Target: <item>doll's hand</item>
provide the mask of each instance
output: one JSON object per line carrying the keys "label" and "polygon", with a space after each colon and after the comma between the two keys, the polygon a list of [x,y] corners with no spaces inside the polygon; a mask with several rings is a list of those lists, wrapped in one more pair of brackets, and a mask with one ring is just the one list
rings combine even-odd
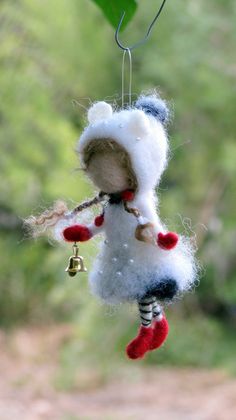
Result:
{"label": "doll's hand", "polygon": [[84,225],[77,225],[79,224],[75,225],[65,228],[63,232],[64,239],[69,242],[76,242],[80,241],[81,242],[89,240],[92,236],[92,234],[90,230]]}
{"label": "doll's hand", "polygon": [[157,242],[160,248],[167,250],[169,250],[173,249],[176,245],[178,241],[178,236],[176,233],[172,232],[165,233],[167,234],[159,233],[157,236]]}

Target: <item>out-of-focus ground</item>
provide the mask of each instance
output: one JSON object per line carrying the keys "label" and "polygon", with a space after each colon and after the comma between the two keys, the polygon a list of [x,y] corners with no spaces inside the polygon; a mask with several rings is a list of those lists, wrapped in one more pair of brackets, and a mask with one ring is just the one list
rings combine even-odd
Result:
{"label": "out-of-focus ground", "polygon": [[114,370],[110,379],[105,381],[100,380],[95,371],[78,371],[78,385],[71,390],[66,391],[58,389],[56,381],[60,361],[60,350],[71,334],[71,327],[66,325],[54,326],[18,329],[9,333],[1,331],[0,338],[0,420],[36,420],[40,419],[61,420],[94,419],[108,420],[133,419],[137,420],[150,419],[173,420],[178,419],[195,420],[232,420],[236,415],[236,379],[231,378],[221,371],[213,370],[201,370],[190,368],[179,369],[175,368],[144,367],[141,362],[125,362],[123,368],[113,366]]}

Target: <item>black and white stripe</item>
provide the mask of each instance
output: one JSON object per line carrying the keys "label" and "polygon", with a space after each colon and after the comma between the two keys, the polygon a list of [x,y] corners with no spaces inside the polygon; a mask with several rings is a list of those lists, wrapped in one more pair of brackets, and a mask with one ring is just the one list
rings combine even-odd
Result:
{"label": "black and white stripe", "polygon": [[148,298],[144,298],[138,302],[139,309],[141,321],[142,325],[147,327],[151,325],[153,316],[152,306],[155,301],[155,299],[154,297],[150,297]]}
{"label": "black and white stripe", "polygon": [[153,317],[155,320],[160,321],[162,319],[163,315],[161,306],[158,304],[156,300],[155,300],[152,306],[153,316]]}
{"label": "black and white stripe", "polygon": [[157,319],[157,320],[161,319],[162,315],[162,310],[160,306],[157,302],[155,297],[147,297],[149,298],[144,298],[139,301],[138,304],[141,322],[142,326],[148,327],[151,325],[153,318]]}

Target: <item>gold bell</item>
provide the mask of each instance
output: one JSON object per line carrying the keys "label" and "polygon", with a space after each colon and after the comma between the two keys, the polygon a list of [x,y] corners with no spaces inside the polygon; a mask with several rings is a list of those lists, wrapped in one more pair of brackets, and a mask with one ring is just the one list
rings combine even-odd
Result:
{"label": "gold bell", "polygon": [[78,255],[79,249],[76,243],[73,246],[73,253],[74,255],[69,258],[69,260],[67,268],[65,270],[71,277],[75,276],[78,272],[87,272],[87,268],[85,267],[83,257]]}

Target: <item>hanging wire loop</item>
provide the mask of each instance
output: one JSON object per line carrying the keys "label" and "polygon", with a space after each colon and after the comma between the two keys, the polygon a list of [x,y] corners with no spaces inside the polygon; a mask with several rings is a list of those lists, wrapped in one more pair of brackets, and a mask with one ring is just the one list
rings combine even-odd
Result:
{"label": "hanging wire loop", "polygon": [[132,59],[131,52],[128,47],[127,49],[125,49],[123,53],[122,66],[122,92],[121,96],[122,104],[122,109],[124,105],[125,91],[125,64],[126,54],[128,54],[128,56],[129,62],[128,60],[129,68],[129,83],[128,94],[129,104],[131,107],[132,97]]}
{"label": "hanging wire loop", "polygon": [[157,13],[149,26],[146,34],[143,39],[136,43],[131,46],[128,46],[126,47],[120,42],[119,37],[120,28],[121,28],[126,12],[124,11],[121,17],[115,33],[115,38],[116,42],[119,47],[120,48],[125,51],[130,51],[138,47],[146,42],[149,37],[151,32],[154,25],[161,13],[163,9],[166,2],[166,0],[163,0],[161,5]]}

